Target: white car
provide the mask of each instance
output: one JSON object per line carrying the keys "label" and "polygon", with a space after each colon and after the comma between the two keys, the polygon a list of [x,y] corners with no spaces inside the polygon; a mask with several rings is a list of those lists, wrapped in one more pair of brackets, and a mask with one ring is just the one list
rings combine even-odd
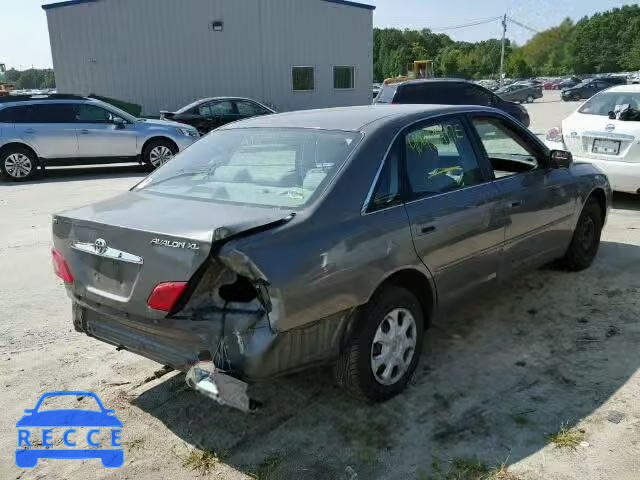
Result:
{"label": "white car", "polygon": [[550,130],[547,134],[545,142],[550,149],[570,151],[576,161],[586,161],[598,166],[608,177],[613,190],[623,192],[640,194],[640,85],[622,85],[607,89],[593,96],[562,122],[562,126]]}

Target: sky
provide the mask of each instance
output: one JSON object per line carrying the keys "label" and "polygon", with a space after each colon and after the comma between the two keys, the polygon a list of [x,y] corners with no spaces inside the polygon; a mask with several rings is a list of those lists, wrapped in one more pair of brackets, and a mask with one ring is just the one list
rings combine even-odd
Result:
{"label": "sky", "polygon": [[[502,32],[499,21],[467,28],[453,29],[448,28],[500,16],[506,13],[519,22],[535,30],[543,30],[559,24],[566,16],[576,20],[586,15],[640,1],[605,0],[398,0],[360,0],[377,7],[374,13],[374,25],[380,27],[390,27],[420,29],[427,28],[450,35],[454,40],[473,41],[499,37]],[[43,3],[53,3],[53,0],[0,0],[0,11],[2,15],[2,27],[0,31],[0,63],[19,69],[48,67],[52,66],[45,12],[40,8]],[[523,44],[535,33],[510,23],[507,36],[519,44]]]}

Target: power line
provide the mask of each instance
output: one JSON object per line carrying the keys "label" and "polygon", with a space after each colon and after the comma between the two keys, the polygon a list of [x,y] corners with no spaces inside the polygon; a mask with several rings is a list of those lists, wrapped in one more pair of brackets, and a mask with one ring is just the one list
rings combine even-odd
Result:
{"label": "power line", "polygon": [[494,17],[486,19],[471,21],[464,24],[455,25],[444,27],[440,27],[430,28],[431,31],[443,31],[454,30],[471,27],[491,23],[500,20],[501,17]]}
{"label": "power line", "polygon": [[539,31],[521,23],[513,18],[514,17],[507,17],[510,22],[522,28],[534,33],[540,33]]}

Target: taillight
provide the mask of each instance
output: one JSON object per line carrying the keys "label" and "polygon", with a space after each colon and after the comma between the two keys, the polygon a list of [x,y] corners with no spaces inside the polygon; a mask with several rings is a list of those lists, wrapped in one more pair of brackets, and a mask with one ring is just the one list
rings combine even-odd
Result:
{"label": "taillight", "polygon": [[172,309],[188,285],[186,282],[167,282],[159,284],[156,286],[148,299],[148,305],[151,309],[168,312]]}
{"label": "taillight", "polygon": [[56,275],[60,278],[67,284],[71,284],[74,282],[74,278],[70,271],[69,267],[66,261],[62,255],[56,250],[52,248],[51,252],[52,256],[53,268]]}

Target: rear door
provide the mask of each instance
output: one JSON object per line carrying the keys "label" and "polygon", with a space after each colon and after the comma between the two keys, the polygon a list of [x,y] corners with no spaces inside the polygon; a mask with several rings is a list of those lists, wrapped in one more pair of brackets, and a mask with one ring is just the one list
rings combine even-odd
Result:
{"label": "rear door", "polygon": [[46,103],[40,103],[18,106],[15,118],[15,134],[24,140],[26,144],[32,145],[40,157],[44,159],[51,159],[74,158],[78,153],[78,143],[75,124],[73,122],[73,105],[69,103],[62,103],[51,101]]}
{"label": "rear door", "polygon": [[121,118],[122,123],[118,124],[114,123],[115,114],[97,105],[86,103],[79,103],[74,105],[76,126],[78,133],[79,157],[85,158],[126,157],[133,157],[137,155],[137,133],[134,125]]}
{"label": "rear door", "polygon": [[495,186],[499,192],[507,210],[506,253],[502,267],[507,275],[516,270],[538,266],[562,255],[568,246],[575,223],[577,186],[569,169],[551,169],[548,164],[548,151],[526,131],[513,122],[503,117],[483,115],[470,115],[471,121],[483,150],[492,166]]}
{"label": "rear door", "polygon": [[419,124],[408,129],[404,136],[404,163],[408,196],[406,205],[416,252],[435,277],[440,302],[448,303],[475,289],[495,283],[499,264],[499,253],[504,240],[505,230],[504,208],[500,200],[500,193],[490,179],[488,169],[474,149],[464,122],[460,118],[454,116]]}
{"label": "rear door", "polygon": [[204,104],[199,107],[200,116],[204,118],[208,130],[212,130],[226,124],[237,120],[240,118],[238,114],[233,101],[229,100],[219,100]]}

